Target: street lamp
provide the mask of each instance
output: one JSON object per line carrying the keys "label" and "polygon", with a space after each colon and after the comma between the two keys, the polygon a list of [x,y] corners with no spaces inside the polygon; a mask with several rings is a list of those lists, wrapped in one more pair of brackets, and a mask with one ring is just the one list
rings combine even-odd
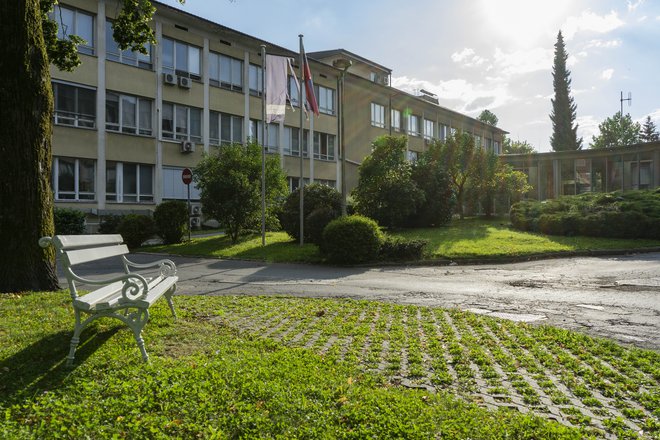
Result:
{"label": "street lamp", "polygon": [[344,98],[345,73],[352,66],[352,60],[345,58],[339,58],[333,61],[333,67],[340,69],[340,74],[338,79],[339,101],[338,109],[339,113],[338,126],[339,142],[341,154],[341,193],[342,199],[341,203],[342,215],[347,215],[347,202],[346,179],[346,159],[344,131],[344,110],[343,106]]}

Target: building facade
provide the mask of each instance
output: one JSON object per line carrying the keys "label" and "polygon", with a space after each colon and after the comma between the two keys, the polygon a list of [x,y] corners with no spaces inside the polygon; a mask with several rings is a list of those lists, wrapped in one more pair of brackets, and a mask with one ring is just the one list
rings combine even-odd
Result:
{"label": "building facade", "polygon": [[[442,139],[457,128],[472,133],[479,144],[499,152],[504,131],[439,105],[437,97],[424,92],[414,95],[393,88],[389,85],[391,70],[345,50],[336,50],[308,53],[320,114],[304,120],[303,145],[299,145],[300,116],[298,93],[290,77],[290,104],[283,123],[267,125],[267,140],[261,139],[263,95],[261,46],[265,45],[268,53],[292,57],[297,65],[298,53],[154,1],[157,10],[152,23],[158,44],[148,47],[148,55],[119,50],[112,36],[112,23],[120,7],[115,0],[63,0],[53,14],[61,29],[85,38],[86,43],[78,48],[82,63],[74,72],[63,72],[51,67],[55,104],[53,146],[53,187],[56,205],[87,211],[91,226],[103,214],[152,211],[162,200],[187,199],[187,189],[181,179],[182,169],[194,167],[205,153],[212,153],[224,144],[256,140],[265,145],[269,154],[278,154],[292,189],[298,186],[300,177],[300,154],[303,150],[303,179],[331,185],[347,193],[357,184],[357,167],[371,151],[371,142],[378,136],[387,134],[406,135],[409,139],[409,159],[414,160],[432,138]],[[191,198],[198,201],[199,192],[193,186]],[[337,60],[350,61],[349,66],[338,67]]]}
{"label": "building facade", "polygon": [[573,195],[588,192],[604,192],[652,189],[660,187],[660,141],[606,149],[594,149],[545,153],[504,155],[503,160],[528,176],[528,182],[533,188],[526,196],[531,199],[542,200],[550,199],[565,195]]}

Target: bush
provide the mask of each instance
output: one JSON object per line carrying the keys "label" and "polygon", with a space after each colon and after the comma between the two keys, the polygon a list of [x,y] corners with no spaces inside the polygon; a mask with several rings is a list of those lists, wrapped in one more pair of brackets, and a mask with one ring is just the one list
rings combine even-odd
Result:
{"label": "bush", "polygon": [[165,244],[170,244],[181,243],[185,233],[189,219],[187,204],[182,201],[173,200],[164,202],[158,205],[154,212],[154,216],[155,230],[158,236],[162,238]]}
{"label": "bush", "polygon": [[54,207],[54,215],[55,235],[77,235],[85,233],[85,213],[76,209],[62,208]]}
{"label": "bush", "polygon": [[358,215],[340,217],[330,222],[324,229],[321,251],[330,262],[351,265],[376,260],[383,239],[383,235],[377,223],[373,219]]}
{"label": "bush", "polygon": [[409,240],[399,237],[386,236],[383,242],[382,242],[379,254],[380,259],[387,261],[416,261],[422,259],[424,248],[428,244],[428,240]]}
{"label": "bush", "polygon": [[319,245],[321,245],[323,238],[323,232],[326,226],[333,220],[337,218],[339,213],[335,210],[327,206],[323,206],[316,209],[309,214],[305,219],[305,236],[307,236],[309,242]]}
{"label": "bush", "polygon": [[154,221],[149,217],[144,215],[130,214],[125,216],[124,216],[118,227],[118,231],[122,236],[126,245],[131,249],[134,249],[140,247],[142,243],[152,236],[154,233]]}
{"label": "bush", "polygon": [[[304,186],[304,238],[306,242],[320,243],[319,239],[314,237],[317,231],[310,231],[309,216],[315,211],[321,208],[329,208],[334,214],[333,219],[338,217],[341,212],[341,194],[334,188],[317,183]],[[288,195],[279,214],[280,216],[280,222],[283,230],[296,240],[300,240],[300,191],[299,188]],[[318,222],[321,218],[313,218],[313,220]],[[326,210],[326,215],[330,212]],[[312,229],[319,226],[315,225]]]}
{"label": "bush", "polygon": [[118,233],[118,228],[120,224],[124,217],[123,215],[118,215],[110,214],[102,217],[99,227],[99,233],[104,234],[114,234]]}

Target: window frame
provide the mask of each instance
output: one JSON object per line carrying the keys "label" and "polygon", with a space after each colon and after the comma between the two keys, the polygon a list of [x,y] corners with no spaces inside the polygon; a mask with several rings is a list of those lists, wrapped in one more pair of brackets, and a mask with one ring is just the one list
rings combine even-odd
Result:
{"label": "window frame", "polygon": [[371,101],[371,125],[378,128],[385,128],[386,124],[385,123],[385,106]]}
{"label": "window frame", "polygon": [[[170,37],[162,36],[162,50],[164,51],[167,44],[171,43],[172,51],[171,56],[172,62],[171,66],[165,64],[165,56],[163,53],[162,69],[164,73],[170,73],[190,78],[197,81],[201,81],[203,68],[202,62],[202,54],[203,50],[198,46],[191,44]],[[197,72],[192,72],[190,64],[191,56],[189,52],[190,47],[196,50],[198,55],[198,59],[197,61],[199,69]],[[185,60],[186,70],[178,69],[179,59],[179,48],[186,48],[186,53]]]}
{"label": "window frame", "polygon": [[[210,66],[217,65],[217,71],[218,77],[214,78],[212,75],[212,71],[209,67],[209,84],[213,86],[229,90],[240,92],[244,91],[244,80],[243,76],[244,62],[243,60],[220,53],[213,52],[209,52],[209,62]],[[229,63],[229,68],[223,68],[223,60]],[[228,74],[229,75],[228,82],[224,76]],[[235,68],[235,63],[238,63],[239,68]],[[240,74],[235,75],[236,71],[240,72]],[[237,82],[235,76],[239,76]],[[249,77],[248,79],[248,88],[249,86]]]}
{"label": "window frame", "polygon": [[412,114],[411,113],[408,117],[408,129],[407,131],[410,136],[420,137],[421,136],[419,124],[419,120],[420,120],[419,116]]}
{"label": "window frame", "polygon": [[[79,158],[60,156],[54,156],[52,170],[52,184],[54,199],[56,201],[64,201],[69,202],[73,201],[92,202],[96,201],[96,180],[97,172],[95,159]],[[60,175],[61,165],[60,161],[73,161],[74,171],[73,179],[74,183],[73,191],[65,191],[60,189]],[[88,162],[91,164],[92,176],[91,185],[92,191],[81,191],[81,162]],[[64,194],[69,194],[74,197],[60,197]]]}
{"label": "window frame", "polygon": [[[211,110],[210,112],[209,143],[216,146],[234,144],[243,144],[243,125],[244,119],[242,116],[221,112]],[[227,138],[225,135],[222,122],[224,118],[230,118],[229,127],[229,135]],[[217,131],[218,137],[216,138],[211,135],[215,122],[217,122]],[[238,131],[236,127],[240,127]]]}
{"label": "window frame", "polygon": [[424,118],[424,130],[423,135],[424,139],[428,140],[432,140],[434,138],[435,126],[435,121],[428,119]]}
{"label": "window frame", "polygon": [[[106,116],[105,129],[108,131],[125,134],[131,134],[140,136],[153,137],[153,105],[154,101],[152,99],[110,91],[106,91]],[[135,99],[135,127],[128,127],[124,122],[124,100],[121,98],[128,98]],[[118,100],[118,108],[117,123],[109,122],[108,117],[110,113],[108,109],[108,98],[111,96],[117,96]],[[143,121],[141,103],[148,103],[150,111],[148,120],[150,128],[142,128]]]}
{"label": "window frame", "polygon": [[[52,81],[52,86],[54,103],[53,105],[54,113],[53,111],[54,124],[58,125],[81,128],[92,129],[96,129],[96,102],[97,96],[95,88],[87,87],[64,82]],[[79,112],[80,104],[80,90],[90,91],[93,95],[93,114],[87,114]],[[67,98],[62,96],[63,88],[72,88],[74,93],[73,101],[74,111],[70,111],[57,108],[63,104],[62,100]]]}
{"label": "window frame", "polygon": [[[201,108],[186,106],[170,102],[163,102],[161,114],[161,136],[163,140],[184,141],[190,141],[198,143],[202,143],[203,125],[203,112]],[[179,109],[185,109],[186,113],[186,121],[185,134],[177,129],[181,128],[177,126],[177,114]],[[193,120],[191,119],[192,110],[197,111],[199,115],[199,134],[191,134]],[[172,123],[172,131],[165,130],[165,107],[171,107]]]}
{"label": "window frame", "polygon": [[[118,45],[114,39],[113,34],[113,21],[106,19],[106,60],[120,63],[125,65],[134,66],[146,70],[153,70],[153,46],[148,42],[144,45],[148,52],[148,56],[137,51],[125,50],[119,49]],[[115,47],[110,47],[112,45]],[[116,51],[114,50],[116,46]]]}
{"label": "window frame", "polygon": [[[92,13],[85,11],[66,5],[56,4],[49,16],[57,25],[57,37],[60,39],[68,39],[64,37],[67,37],[71,35],[76,35],[85,40],[85,43],[82,43],[77,46],[77,51],[80,53],[93,56],[96,52],[95,48],[96,16]],[[90,34],[91,43],[81,35],[78,32],[80,26],[78,20],[79,15],[89,17],[91,20],[91,36]],[[71,32],[63,30],[64,23],[62,23],[61,12],[57,13],[62,9],[69,11],[73,13],[73,29]]]}
{"label": "window frame", "polygon": [[[106,161],[106,201],[114,203],[141,204],[147,203],[152,204],[155,200],[154,187],[155,189],[155,166],[151,164],[136,163],[130,162]],[[124,165],[135,166],[135,177],[136,193],[126,194],[124,188]],[[141,169],[142,167],[150,168],[151,176],[151,193],[143,192],[142,178],[143,180]],[[110,191],[110,186],[108,181],[110,177],[109,170],[114,169],[115,181],[115,186],[114,191]],[[135,200],[126,200],[127,197],[135,197]]]}
{"label": "window frame", "polygon": [[319,108],[319,112],[329,115],[335,115],[335,96],[336,94],[334,89],[320,85],[314,85],[314,89],[317,99]]}
{"label": "window frame", "polygon": [[391,128],[396,132],[400,132],[401,130],[401,111],[396,109],[391,109],[391,113],[390,118]]}

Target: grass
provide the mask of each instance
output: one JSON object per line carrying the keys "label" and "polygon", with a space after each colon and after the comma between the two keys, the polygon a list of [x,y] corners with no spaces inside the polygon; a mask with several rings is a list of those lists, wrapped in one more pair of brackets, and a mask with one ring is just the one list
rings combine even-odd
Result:
{"label": "grass", "polygon": [[63,367],[74,318],[67,292],[0,296],[0,438],[424,438],[471,439],[596,438],[610,434],[625,438],[660,438],[660,353],[627,347],[567,331],[546,327],[534,327],[451,310],[360,301],[268,297],[175,297],[179,320],[173,321],[163,300],[155,306],[144,336],[152,361],[143,365],[130,331],[116,321],[98,320],[84,332],[73,371]]}
{"label": "grass", "polygon": [[[429,241],[425,254],[425,260],[449,259],[454,260],[477,259],[505,259],[543,254],[558,254],[578,251],[636,249],[655,247],[660,247],[660,241],[640,239],[613,239],[576,236],[572,237],[552,236],[517,231],[508,227],[508,219],[468,219],[453,221],[449,226],[437,228],[416,229],[393,232],[392,235],[413,239],[424,239]],[[237,244],[232,244],[227,236],[195,238],[190,242],[174,245],[142,248],[147,251],[170,253],[189,256],[247,259],[271,262],[292,262],[321,263],[323,258],[315,245],[306,244],[302,248],[284,232],[268,232],[266,238],[266,247],[261,246],[261,236],[255,234],[243,236]]]}

